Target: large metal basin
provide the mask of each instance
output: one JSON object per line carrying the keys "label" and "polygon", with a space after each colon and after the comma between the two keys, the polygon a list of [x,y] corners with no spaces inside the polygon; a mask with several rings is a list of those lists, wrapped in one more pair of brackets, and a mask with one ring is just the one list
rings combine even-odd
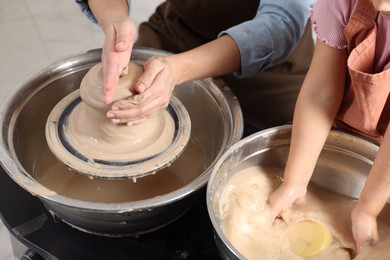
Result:
{"label": "large metal basin", "polygon": [[[163,194],[145,199],[116,202],[96,202],[73,198],[59,194],[38,182],[35,178],[37,163],[44,163],[45,157],[37,157],[40,152],[47,149],[44,129],[47,117],[54,106],[65,96],[79,87],[79,83],[89,68],[101,60],[101,50],[93,50],[88,52],[59,61],[49,66],[27,79],[13,90],[6,100],[1,109],[1,165],[16,183],[32,194],[39,197],[49,212],[70,225],[87,232],[110,236],[118,236],[137,235],[155,230],[166,225],[182,215],[192,204],[197,195],[207,182],[214,164],[224,151],[241,138],[243,130],[243,123],[241,111],[238,102],[228,87],[221,82],[205,79],[180,85],[176,87],[173,94],[183,103],[189,113],[192,125],[191,132],[191,142],[196,143],[202,154],[203,161],[205,165],[189,183]],[[131,60],[141,64],[154,55],[165,55],[165,52],[143,48],[134,48]],[[195,162],[190,162],[188,167],[192,166]],[[186,155],[186,150],[181,156]]]}
{"label": "large metal basin", "polygon": [[[234,145],[220,157],[213,170],[208,183],[206,196],[208,212],[215,232],[215,240],[219,251],[223,259],[245,259],[241,253],[232,245],[224,234],[221,228],[221,220],[219,212],[219,197],[229,179],[242,169],[256,165],[276,167],[280,169],[284,169],[289,147],[291,135],[291,125],[285,125],[264,130],[256,133],[241,140]],[[313,175],[311,181],[333,192],[347,196],[351,198],[358,198],[378,150],[378,146],[370,142],[353,135],[348,134],[337,130],[332,130],[329,135],[325,145],[319,158]]]}

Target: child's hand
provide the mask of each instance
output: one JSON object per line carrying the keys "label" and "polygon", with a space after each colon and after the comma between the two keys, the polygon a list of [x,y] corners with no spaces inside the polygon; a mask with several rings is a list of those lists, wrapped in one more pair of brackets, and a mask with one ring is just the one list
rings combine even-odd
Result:
{"label": "child's hand", "polygon": [[378,238],[378,234],[376,216],[374,216],[365,211],[358,203],[353,210],[351,215],[352,223],[352,231],[354,239],[356,243],[358,253],[368,246],[369,246],[377,242]]}
{"label": "child's hand", "polygon": [[103,101],[106,105],[112,102],[119,77],[122,73],[123,69],[128,65],[133,45],[137,30],[135,25],[130,18],[124,18],[126,19],[117,20],[105,29],[105,39],[102,50],[102,58],[103,72],[104,84]]}
{"label": "child's hand", "polygon": [[304,198],[306,194],[307,190],[306,186],[297,186],[291,185],[284,183],[282,183],[279,188],[274,191],[268,198],[268,203],[270,207],[270,217],[272,221],[284,211],[289,209],[293,205],[300,205],[304,202]]}

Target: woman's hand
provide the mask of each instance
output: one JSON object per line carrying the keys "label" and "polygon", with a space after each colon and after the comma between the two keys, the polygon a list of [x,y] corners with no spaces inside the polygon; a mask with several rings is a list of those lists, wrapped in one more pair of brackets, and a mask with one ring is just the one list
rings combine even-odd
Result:
{"label": "woman's hand", "polygon": [[374,216],[368,212],[365,211],[358,203],[352,211],[351,217],[352,221],[352,229],[353,237],[356,243],[358,253],[368,246],[372,245],[378,241],[378,236],[377,223],[376,216]]}
{"label": "woman's hand", "polygon": [[138,94],[121,101],[115,102],[112,106],[111,110],[108,110],[107,117],[112,119],[113,123],[118,123],[130,125],[136,125],[168,106],[172,92],[176,84],[175,80],[173,78],[172,67],[168,61],[169,57],[156,56],[149,59],[144,66],[144,72],[135,87],[135,90]]}
{"label": "woman's hand", "polygon": [[106,27],[104,31],[105,33],[105,39],[102,50],[102,59],[103,71],[104,85],[103,102],[107,104],[111,103],[113,100],[118,80],[124,68],[128,65],[133,45],[137,30],[135,24],[130,18],[126,17],[116,21]]}
{"label": "woman's hand", "polygon": [[307,186],[298,186],[290,185],[284,182],[268,197],[268,203],[270,207],[270,216],[271,222],[284,211],[288,210],[292,205],[299,205],[303,204],[304,200],[307,190]]}

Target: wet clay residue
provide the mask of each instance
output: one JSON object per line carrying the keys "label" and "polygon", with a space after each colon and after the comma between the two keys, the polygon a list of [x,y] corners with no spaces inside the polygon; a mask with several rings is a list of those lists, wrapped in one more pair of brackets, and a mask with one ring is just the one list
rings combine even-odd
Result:
{"label": "wet clay residue", "polygon": [[[63,98],[52,110],[48,117],[46,124],[46,139],[50,149],[60,161],[76,172],[87,175],[93,178],[116,179],[134,179],[155,173],[163,168],[168,166],[182,154],[190,138],[191,130],[191,120],[185,107],[176,97],[172,96],[167,109],[160,110],[137,125],[131,126],[122,123],[114,124],[106,115],[114,103],[107,105],[103,102],[103,73],[102,64],[98,63],[89,70],[82,80],[79,90],[74,91]],[[119,78],[113,102],[123,103],[132,100],[133,105],[143,106],[141,94],[135,93],[134,87],[143,72],[142,67],[135,63],[129,62],[128,74]]]}
{"label": "wet clay residue", "polygon": [[[350,214],[356,201],[333,193],[311,184],[308,190],[304,206],[296,207],[282,213],[281,217],[271,225],[267,213],[268,207],[266,207],[268,195],[280,185],[281,179],[276,176],[281,176],[282,170],[277,168],[253,166],[242,170],[229,179],[222,191],[219,200],[215,205],[217,218],[221,221],[221,228],[228,239],[236,249],[248,259],[270,259],[292,259],[302,260],[306,259],[319,260],[335,259],[339,260],[350,259],[388,259],[390,240],[389,206],[387,206],[380,217],[378,223],[378,229],[380,233],[380,240],[378,244],[366,250],[354,258],[355,244],[352,236]],[[325,224],[329,229],[333,238],[333,242],[319,253],[308,258],[298,256],[291,250],[287,233],[287,229],[290,224],[303,220],[311,220]]]}
{"label": "wet clay residue", "polygon": [[208,165],[205,158],[205,152],[201,147],[198,142],[190,140],[183,154],[168,167],[165,168],[153,175],[150,175],[137,179],[135,183],[132,179],[126,180],[108,180],[95,178],[91,179],[87,176],[80,174],[68,170],[66,166],[57,160],[47,146],[39,151],[34,164],[33,176],[38,182],[52,191],[64,196],[84,201],[104,203],[117,203],[138,201],[152,198],[172,192],[177,190],[192,182],[204,172]]}
{"label": "wet clay residue", "polygon": [[[73,110],[68,119],[67,135],[73,147],[78,151],[90,158],[112,161],[124,160],[135,161],[150,157],[163,151],[172,143],[175,128],[173,120],[169,113],[165,110],[160,112],[138,125],[134,126],[129,126],[122,124],[114,124],[106,117],[106,113],[109,109],[111,105],[106,105],[102,102],[103,92],[102,64],[100,63],[90,69],[82,81],[80,87],[80,96],[83,101]],[[133,95],[133,88],[143,71],[141,66],[131,62],[129,65],[128,74],[120,78],[118,84],[114,100],[117,101],[123,100]]]}

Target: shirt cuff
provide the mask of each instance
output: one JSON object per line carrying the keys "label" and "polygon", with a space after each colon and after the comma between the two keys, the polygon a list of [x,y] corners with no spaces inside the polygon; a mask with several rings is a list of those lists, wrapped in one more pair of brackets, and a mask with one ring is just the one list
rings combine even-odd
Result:
{"label": "shirt cuff", "polygon": [[[89,6],[88,1],[89,0],[75,0],[76,4],[78,4],[80,9],[85,16],[94,23],[97,24],[98,24],[98,22],[96,18],[92,12]],[[127,0],[128,8],[128,14],[130,14],[130,12],[131,0]]]}

